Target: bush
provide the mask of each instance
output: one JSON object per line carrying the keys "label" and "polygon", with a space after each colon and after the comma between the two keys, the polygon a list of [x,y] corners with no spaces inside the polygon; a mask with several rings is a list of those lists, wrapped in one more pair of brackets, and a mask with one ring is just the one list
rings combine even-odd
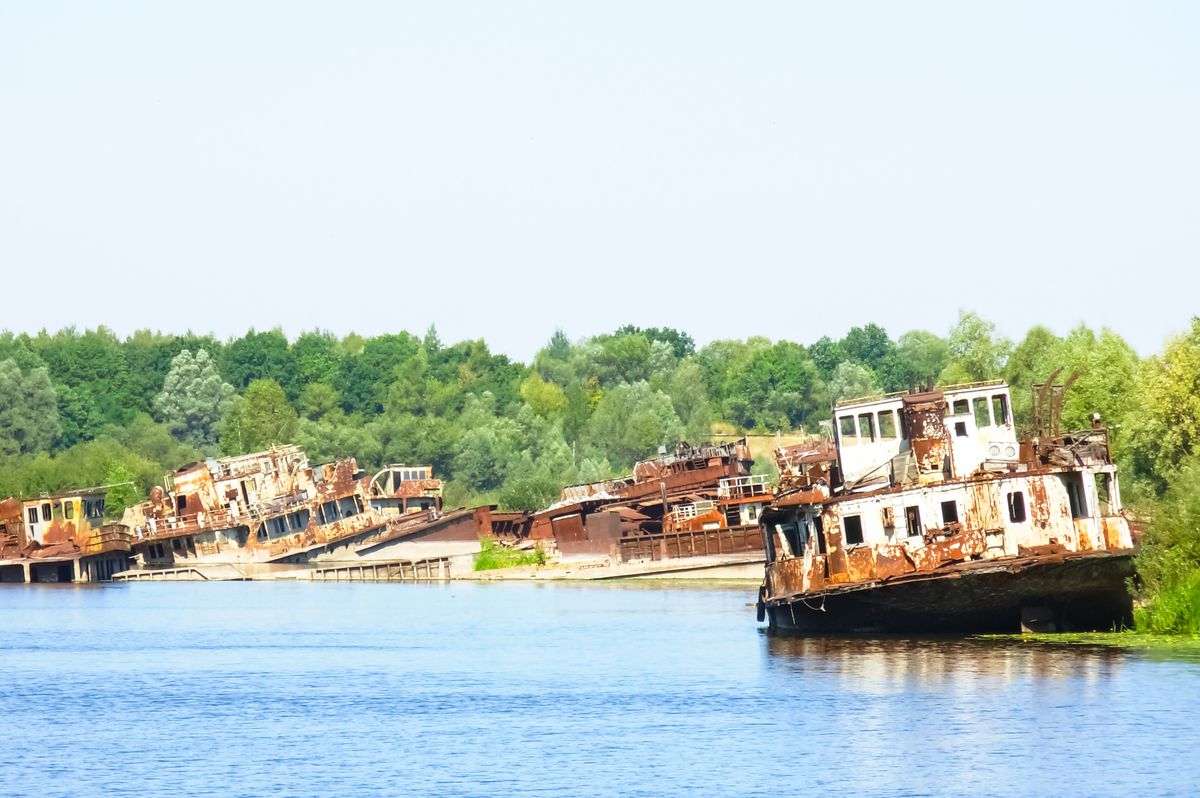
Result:
{"label": "bush", "polygon": [[540,545],[533,550],[525,550],[509,548],[501,545],[492,539],[485,538],[481,540],[481,550],[475,557],[474,570],[480,571],[532,565],[544,565],[547,561],[547,555]]}
{"label": "bush", "polygon": [[1144,605],[1134,613],[1138,630],[1165,633],[1200,633],[1200,460],[1193,458],[1174,474],[1162,502],[1155,510],[1136,560]]}

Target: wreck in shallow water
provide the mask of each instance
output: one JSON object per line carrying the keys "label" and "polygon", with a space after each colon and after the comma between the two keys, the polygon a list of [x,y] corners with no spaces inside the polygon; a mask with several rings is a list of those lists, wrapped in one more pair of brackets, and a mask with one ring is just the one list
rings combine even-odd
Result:
{"label": "wreck in shallow water", "polygon": [[370,478],[361,471],[353,457],[311,467],[304,453],[295,446],[278,446],[266,451],[187,464],[166,477],[163,486],[153,488],[148,500],[127,510],[121,523],[132,533],[133,568],[114,574],[116,579],[177,578],[234,579],[286,574],[311,575],[324,569],[382,565],[467,554],[478,549],[480,517],[488,508],[442,512],[442,481],[432,478],[430,466],[388,466]]}
{"label": "wreck in shallow water", "polygon": [[1131,600],[1126,583],[1133,570],[1130,526],[1122,513],[1116,468],[1109,453],[1107,433],[1096,416],[1092,429],[1070,434],[1059,430],[1064,387],[1050,383],[1034,388],[1034,435],[1021,442],[1015,433],[1008,385],[994,382],[839,403],[834,410],[836,465],[828,473],[793,467],[781,451],[780,464],[784,487],[762,519],[768,561],[758,611],[773,630],[811,632],[975,632],[1031,630],[1106,629],[1130,622]]}
{"label": "wreck in shallow water", "polygon": [[0,501],[0,582],[51,583],[103,581],[126,567],[133,540],[124,526],[103,522],[108,485],[22,500],[11,498]]}

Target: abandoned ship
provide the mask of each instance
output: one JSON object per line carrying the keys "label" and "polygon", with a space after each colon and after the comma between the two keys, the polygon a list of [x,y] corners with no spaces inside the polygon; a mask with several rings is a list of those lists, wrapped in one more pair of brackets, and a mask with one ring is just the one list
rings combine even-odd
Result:
{"label": "abandoned ship", "polygon": [[104,513],[108,485],[22,500],[11,498],[0,501],[0,582],[49,583],[103,581],[127,567],[133,540],[127,529],[119,524],[104,524]]}
{"label": "abandoned ship", "polygon": [[1097,415],[1090,430],[1065,433],[1059,429],[1065,387],[1051,382],[1034,388],[1034,435],[1017,440],[1007,384],[992,382],[843,402],[834,407],[835,461],[826,469],[820,452],[780,451],[781,490],[761,516],[767,561],[758,614],[772,630],[802,632],[997,632],[1113,629],[1132,620],[1127,580],[1133,570],[1130,526],[1122,513],[1116,467],[1109,453],[1107,432]]}
{"label": "abandoned ship", "polygon": [[478,550],[480,530],[490,528],[490,508],[444,511],[441,480],[433,478],[430,466],[389,465],[372,476],[362,473],[353,457],[311,467],[304,452],[293,446],[281,446],[259,453],[189,463],[164,477],[163,485],[152,488],[148,500],[127,509],[119,523],[103,523],[107,486],[30,499],[0,501],[0,581],[34,583],[181,579],[218,580],[268,578],[355,579],[448,578],[451,558],[468,557]]}
{"label": "abandoned ship", "polygon": [[752,456],[744,438],[730,443],[697,445],[679,444],[672,453],[661,448],[659,456],[636,463],[632,473],[626,477],[565,487],[558,502],[536,513],[492,513],[492,532],[500,541],[526,541],[555,549],[564,563],[603,560],[611,566],[641,562],[644,568],[657,573],[747,565],[761,569],[764,545],[758,516],[772,499],[773,486],[766,475],[751,475]]}
{"label": "abandoned ship", "polygon": [[373,476],[362,473],[353,457],[310,467],[305,454],[295,446],[280,446],[263,452],[187,464],[166,477],[164,485],[152,489],[148,500],[127,510],[121,522],[132,532],[133,567],[114,576],[118,580],[192,575],[205,579],[256,578],[300,573],[320,579],[324,570],[358,568],[365,562],[375,569],[388,563],[434,561],[440,574],[446,569],[448,557],[478,549],[479,511],[442,512],[442,481],[433,478],[429,466],[388,466]]}

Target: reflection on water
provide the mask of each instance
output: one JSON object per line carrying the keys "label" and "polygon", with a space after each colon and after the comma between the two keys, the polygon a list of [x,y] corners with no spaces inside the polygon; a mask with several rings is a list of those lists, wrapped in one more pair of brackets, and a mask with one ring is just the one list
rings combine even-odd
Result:
{"label": "reflection on water", "polygon": [[779,638],[768,636],[755,625],[754,588],[628,585],[480,584],[420,585],[227,583],[0,589],[0,709],[7,741],[0,749],[0,795],[139,795],[740,796],[999,795],[1190,795],[1196,793],[1200,662],[1090,646],[1043,645],[1011,640]]}
{"label": "reflection on water", "polygon": [[1012,640],[945,638],[886,638],[780,637],[764,635],[773,666],[796,672],[822,672],[874,685],[889,685],[908,688],[947,683],[993,685],[994,679],[1006,683],[1036,679],[1092,682],[1111,679],[1134,653],[1107,646],[1064,645],[1060,646]]}

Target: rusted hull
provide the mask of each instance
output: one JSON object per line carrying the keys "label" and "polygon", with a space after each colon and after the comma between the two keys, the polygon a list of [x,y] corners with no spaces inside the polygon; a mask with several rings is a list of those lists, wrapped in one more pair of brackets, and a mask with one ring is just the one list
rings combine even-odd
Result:
{"label": "rusted hull", "polygon": [[1132,601],[1126,582],[1132,571],[1132,552],[1124,551],[1023,558],[1009,561],[975,562],[930,573],[870,584],[836,587],[771,601],[763,608],[772,631],[795,633],[1010,633],[1035,622],[1045,631],[1078,631],[1109,630],[1132,623]]}

